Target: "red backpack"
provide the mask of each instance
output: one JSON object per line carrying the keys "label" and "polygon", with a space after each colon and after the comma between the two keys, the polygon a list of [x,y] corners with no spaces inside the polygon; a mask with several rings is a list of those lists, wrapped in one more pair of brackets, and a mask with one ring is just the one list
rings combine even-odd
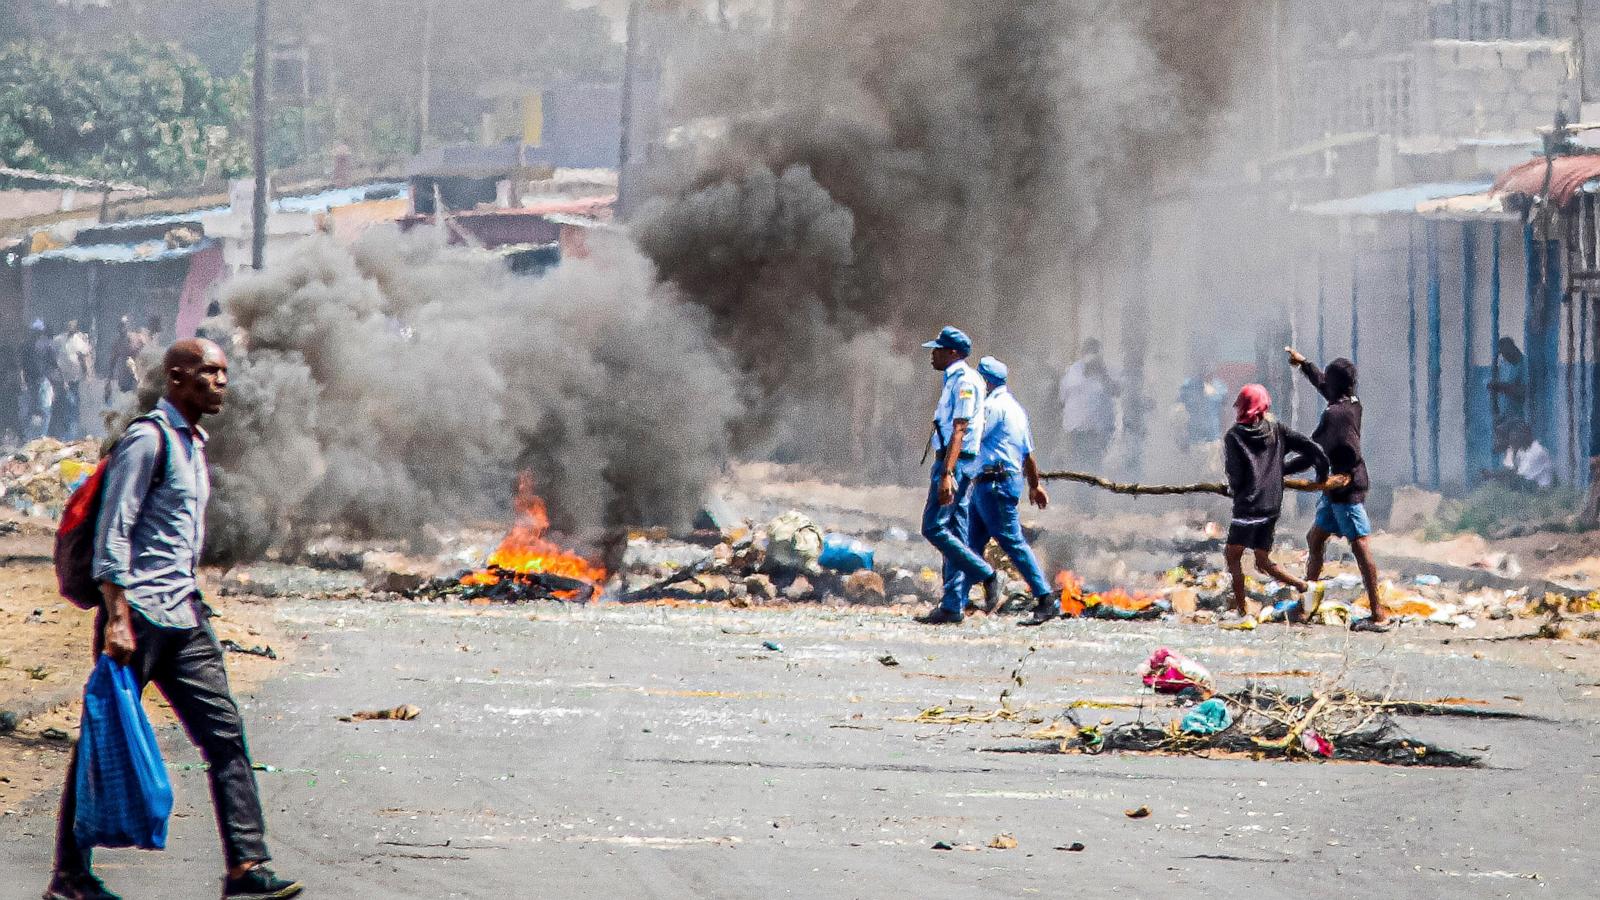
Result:
{"label": "red backpack", "polygon": [[[119,440],[67,500],[56,535],[54,549],[54,563],[60,595],[83,610],[97,609],[102,603],[100,584],[94,576],[93,567],[98,517],[102,504],[102,488],[105,474],[121,440]],[[156,467],[148,492],[162,477],[167,461],[167,440],[165,428],[153,412],[139,417],[129,424],[129,428],[138,421],[154,421],[161,439],[160,463]]]}

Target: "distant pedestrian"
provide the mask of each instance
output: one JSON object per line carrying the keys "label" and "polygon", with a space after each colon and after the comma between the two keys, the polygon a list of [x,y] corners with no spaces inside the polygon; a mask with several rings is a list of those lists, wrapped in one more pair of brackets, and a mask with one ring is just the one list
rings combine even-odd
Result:
{"label": "distant pedestrian", "polygon": [[1506,336],[1501,337],[1497,345],[1497,373],[1495,378],[1489,382],[1488,387],[1493,399],[1494,414],[1493,425],[1496,431],[1508,435],[1514,423],[1530,421],[1528,414],[1528,374],[1526,357],[1513,339]]}
{"label": "distant pedestrian", "polygon": [[916,620],[924,624],[960,623],[964,618],[973,583],[983,584],[987,606],[994,607],[998,597],[998,572],[968,546],[971,487],[979,469],[979,451],[983,429],[983,407],[984,387],[979,377],[965,361],[972,349],[971,339],[957,328],[945,327],[936,339],[922,345],[931,352],[932,368],[942,373],[943,385],[934,416],[930,446],[934,459],[920,533],[944,556],[941,606]]}
{"label": "distant pedestrian", "polygon": [[1361,445],[1362,406],[1356,394],[1357,368],[1349,359],[1334,359],[1325,372],[1293,348],[1286,349],[1291,366],[1297,367],[1327,403],[1312,437],[1327,454],[1334,477],[1342,476],[1343,485],[1323,492],[1319,498],[1314,525],[1306,536],[1309,550],[1306,579],[1316,581],[1321,577],[1327,541],[1335,535],[1347,539],[1362,577],[1372,616],[1351,624],[1354,630],[1388,631],[1388,617],[1382,605],[1378,571],[1370,545],[1371,526],[1364,505],[1370,483]]}
{"label": "distant pedestrian", "polygon": [[1285,426],[1270,415],[1271,399],[1266,389],[1257,383],[1243,387],[1235,402],[1236,422],[1224,436],[1225,467],[1232,501],[1232,517],[1226,539],[1225,558],[1232,581],[1232,612],[1245,617],[1255,612],[1246,594],[1242,562],[1246,550],[1253,553],[1255,569],[1303,593],[1310,587],[1274,563],[1270,555],[1274,542],[1276,524],[1281,514],[1285,475],[1315,467],[1319,483],[1327,479],[1329,463],[1325,453],[1313,440]]}
{"label": "distant pedestrian", "polygon": [[1100,341],[1091,338],[1085,341],[1083,356],[1068,367],[1059,385],[1058,397],[1062,406],[1062,423],[1067,441],[1066,451],[1071,465],[1098,472],[1115,432],[1116,417],[1115,398],[1118,392],[1103,358]]}
{"label": "distant pedestrian", "polygon": [[974,490],[969,529],[969,544],[980,556],[992,538],[1000,545],[1028,586],[1035,603],[1034,615],[1022,625],[1040,625],[1061,615],[1060,604],[1023,533],[1018,510],[1025,495],[1040,510],[1048,507],[1049,497],[1040,481],[1028,415],[1008,387],[1008,367],[993,357],[982,358],[977,369],[989,389],[983,405],[983,436],[980,447],[980,470]]}
{"label": "distant pedestrian", "polygon": [[22,373],[27,409],[25,417],[24,439],[30,441],[39,439],[50,433],[52,415],[55,403],[56,357],[51,338],[42,320],[35,320],[30,327],[30,336],[23,354]]}
{"label": "distant pedestrian", "polygon": [[77,440],[83,433],[80,419],[82,403],[82,385],[89,374],[93,371],[92,350],[88,337],[80,328],[77,320],[69,320],[62,332],[53,339],[52,348],[56,358],[55,410],[52,419],[52,435],[63,440]]}
{"label": "distant pedestrian", "polygon": [[1183,382],[1178,391],[1178,400],[1184,410],[1185,418],[1182,434],[1182,445],[1184,450],[1216,443],[1225,429],[1223,421],[1223,413],[1227,406],[1227,385],[1219,379],[1201,372]]}
{"label": "distant pedestrian", "polygon": [[[94,557],[94,575],[101,583],[103,604],[96,617],[94,648],[131,669],[141,688],[153,680],[205,759],[226,859],[223,898],[265,900],[296,896],[303,887],[278,878],[264,864],[270,857],[264,839],[265,823],[239,710],[228,687],[223,652],[209,621],[211,614],[200,593],[196,572],[203,544],[205,512],[210,489],[205,456],[206,434],[198,422],[222,410],[228,385],[227,360],[218,345],[191,338],[174,344],[165,355],[166,393],[153,412],[134,422],[116,445],[104,478]],[[55,867],[45,900],[106,900],[114,897],[92,873],[91,854],[75,839],[77,751],[68,764],[58,826]]]}
{"label": "distant pedestrian", "polygon": [[108,406],[113,400],[113,391],[126,394],[137,390],[139,376],[138,361],[140,355],[149,344],[149,336],[134,328],[128,316],[122,316],[120,322],[119,334],[110,354],[105,359],[103,374],[106,379],[106,402]]}

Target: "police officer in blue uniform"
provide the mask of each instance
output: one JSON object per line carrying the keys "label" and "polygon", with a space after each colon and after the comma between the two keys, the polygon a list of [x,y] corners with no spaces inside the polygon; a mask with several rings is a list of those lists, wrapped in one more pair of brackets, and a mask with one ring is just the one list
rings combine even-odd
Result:
{"label": "police officer in blue uniform", "polygon": [[986,605],[992,608],[999,600],[998,572],[970,547],[967,538],[971,487],[979,469],[978,458],[983,429],[984,388],[979,377],[965,361],[972,349],[970,337],[955,327],[945,327],[936,339],[926,343],[934,369],[943,373],[943,388],[935,411],[930,449],[935,453],[921,533],[944,556],[944,588],[941,606],[916,621],[928,624],[960,623],[964,617],[971,585],[978,582],[984,586]]}
{"label": "police officer in blue uniform", "polygon": [[1040,482],[1028,415],[1007,387],[1008,370],[1004,363],[992,357],[983,357],[977,369],[988,389],[983,406],[983,435],[980,445],[979,472],[973,488],[972,511],[969,527],[970,545],[980,556],[991,538],[998,542],[1026,582],[1037,604],[1032,617],[1020,625],[1037,626],[1061,615],[1059,603],[1023,533],[1018,512],[1025,482],[1029,500],[1041,510],[1048,507],[1049,497]]}

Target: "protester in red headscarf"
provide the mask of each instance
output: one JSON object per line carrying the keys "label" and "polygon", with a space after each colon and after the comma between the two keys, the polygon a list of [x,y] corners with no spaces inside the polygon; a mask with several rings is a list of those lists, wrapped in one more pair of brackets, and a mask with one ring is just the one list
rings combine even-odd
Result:
{"label": "protester in red headscarf", "polygon": [[1256,611],[1246,598],[1242,561],[1246,549],[1253,551],[1256,570],[1304,593],[1308,585],[1276,565],[1270,557],[1277,521],[1282,511],[1284,476],[1315,467],[1318,482],[1327,480],[1329,465],[1327,454],[1311,439],[1281,424],[1270,415],[1271,399],[1265,387],[1250,383],[1241,390],[1235,402],[1236,423],[1224,436],[1225,465],[1233,506],[1225,557],[1232,578],[1233,612],[1250,616]]}

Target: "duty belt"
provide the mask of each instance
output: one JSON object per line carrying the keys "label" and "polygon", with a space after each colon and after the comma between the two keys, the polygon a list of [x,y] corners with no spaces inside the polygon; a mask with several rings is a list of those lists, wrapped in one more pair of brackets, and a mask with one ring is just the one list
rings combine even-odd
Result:
{"label": "duty belt", "polygon": [[979,482],[998,482],[1007,481],[1014,477],[1014,473],[1002,466],[998,465],[992,465],[983,467],[976,479]]}

